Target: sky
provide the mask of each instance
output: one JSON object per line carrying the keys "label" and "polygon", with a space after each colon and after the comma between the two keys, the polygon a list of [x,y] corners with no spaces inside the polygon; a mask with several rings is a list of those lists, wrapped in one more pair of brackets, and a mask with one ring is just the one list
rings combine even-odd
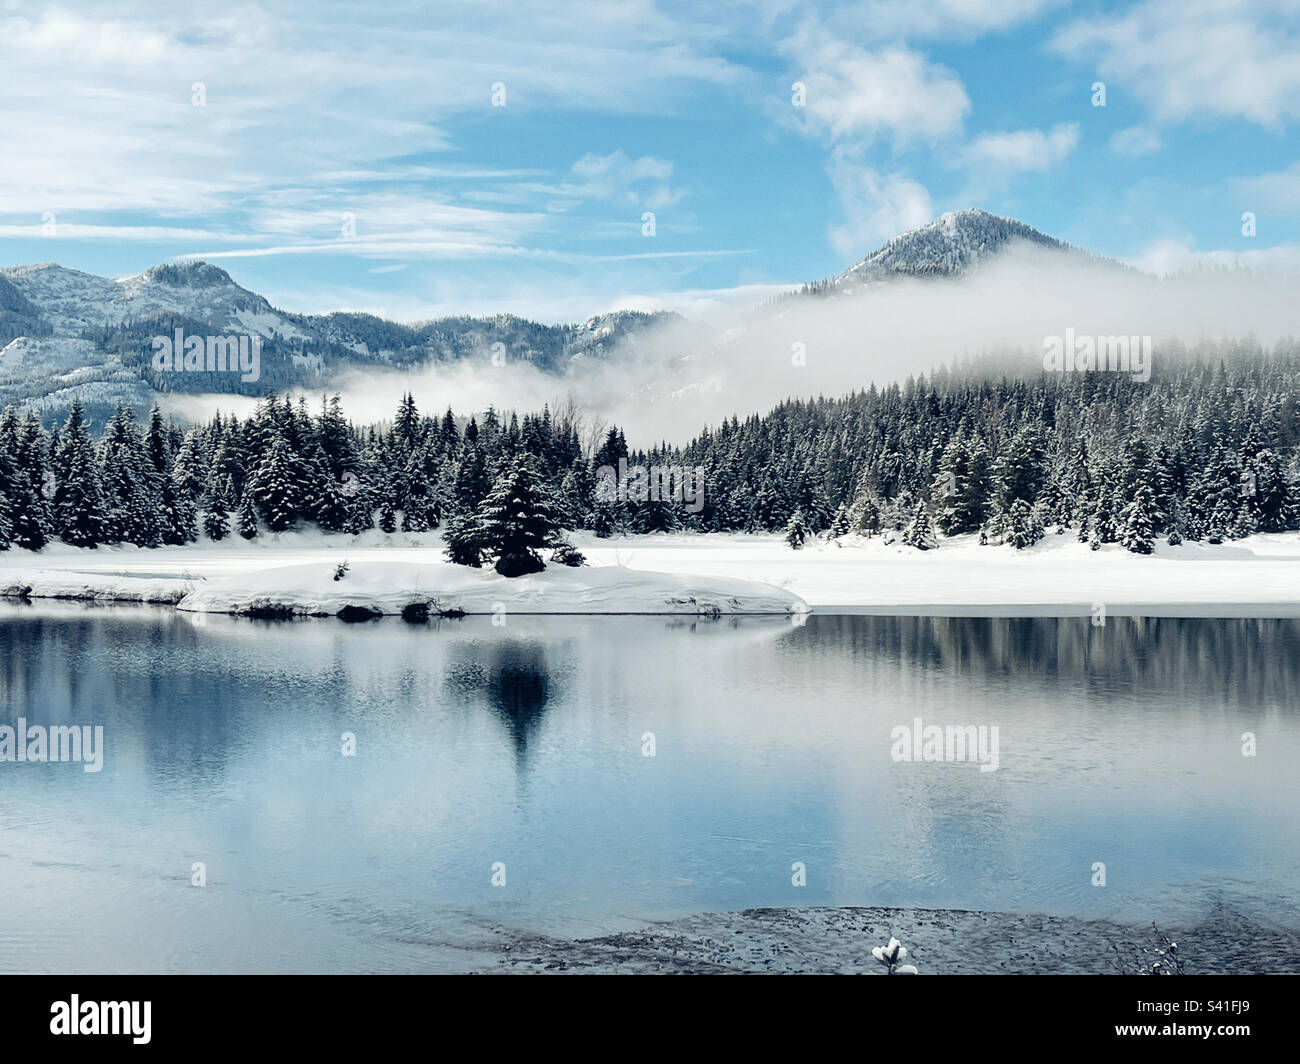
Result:
{"label": "sky", "polygon": [[1300,0],[1146,0],[1125,4],[1055,0],[865,0],[842,4],[728,0],[706,3],[613,2],[285,3],[0,2],[0,265],[48,261],[117,278],[176,258],[205,258],[287,311],[364,310],[406,322],[451,314],[515,313],[543,321],[576,321],[613,308],[675,309],[694,316],[759,301],[786,287],[838,273],[899,232],[968,206],[1018,218],[1053,236],[1160,273],[1207,261],[1300,266]]}

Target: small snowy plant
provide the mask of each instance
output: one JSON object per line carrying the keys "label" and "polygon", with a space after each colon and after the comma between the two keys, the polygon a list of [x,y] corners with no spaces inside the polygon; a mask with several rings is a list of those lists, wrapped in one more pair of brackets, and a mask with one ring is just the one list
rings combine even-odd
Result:
{"label": "small snowy plant", "polygon": [[887,946],[877,946],[872,949],[872,956],[887,969],[887,974],[898,974],[911,975],[918,974],[918,970],[914,965],[902,963],[908,955],[907,949],[895,938],[891,938]]}
{"label": "small snowy plant", "polygon": [[1156,945],[1144,951],[1129,945],[1127,957],[1113,941],[1111,947],[1114,954],[1114,967],[1119,974],[1162,975],[1186,975],[1183,958],[1180,954],[1177,943],[1173,941],[1153,921],[1152,926]]}
{"label": "small snowy plant", "polygon": [[343,579],[349,568],[349,563],[345,560],[336,566],[334,571],[333,580],[337,582]]}
{"label": "small snowy plant", "polygon": [[559,540],[552,549],[551,558],[552,562],[571,567],[578,567],[586,564],[586,558],[581,552],[566,540]]}

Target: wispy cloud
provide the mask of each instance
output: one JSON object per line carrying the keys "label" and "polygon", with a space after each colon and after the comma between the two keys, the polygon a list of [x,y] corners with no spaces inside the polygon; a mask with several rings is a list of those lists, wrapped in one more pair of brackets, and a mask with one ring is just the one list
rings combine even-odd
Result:
{"label": "wispy cloud", "polygon": [[1162,139],[1158,132],[1149,127],[1139,125],[1122,129],[1113,134],[1108,143],[1109,149],[1114,153],[1125,157],[1136,158],[1153,154],[1162,148]]}
{"label": "wispy cloud", "polygon": [[1300,32],[1296,25],[1297,6],[1294,0],[1144,0],[1117,13],[1098,14],[1075,20],[1054,36],[1056,50],[1081,61],[1095,63],[1102,75],[1146,103],[1155,118],[1165,122],[1236,116],[1275,129],[1300,115]]}
{"label": "wispy cloud", "polygon": [[963,160],[967,166],[989,168],[1003,174],[1031,171],[1046,171],[1067,157],[1079,143],[1080,131],[1078,123],[1060,123],[1047,132],[1037,129],[1026,129],[1009,132],[991,133],[978,136],[964,153]]}
{"label": "wispy cloud", "polygon": [[842,220],[831,226],[828,235],[833,246],[845,259],[859,259],[889,237],[928,222],[933,216],[933,206],[928,192],[922,185],[901,173],[883,174],[870,167],[861,165],[841,156],[830,166],[829,173],[841,206]]}

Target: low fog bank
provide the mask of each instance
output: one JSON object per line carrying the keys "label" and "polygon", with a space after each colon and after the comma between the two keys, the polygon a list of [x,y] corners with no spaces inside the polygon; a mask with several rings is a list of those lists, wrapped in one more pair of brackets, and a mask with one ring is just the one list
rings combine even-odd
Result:
{"label": "low fog bank", "polygon": [[[1224,269],[1157,277],[1047,249],[1023,247],[1008,252],[961,280],[901,279],[842,295],[781,299],[755,309],[742,323],[724,331],[702,331],[698,323],[668,325],[615,350],[606,361],[579,359],[563,376],[540,371],[521,358],[482,356],[457,362],[429,364],[409,372],[369,370],[343,374],[327,391],[340,393],[349,418],[365,424],[390,419],[401,392],[411,390],[422,410],[435,414],[449,406],[464,416],[487,408],[533,410],[545,403],[576,405],[588,418],[622,425],[632,446],[685,441],[706,425],[769,409],[782,399],[841,394],[873,384],[884,385],[964,359],[997,352],[999,366],[1023,365],[1025,375],[1042,372],[1045,339],[1065,336],[1152,336],[1156,350],[1154,373],[1158,375],[1169,345],[1193,347],[1203,342],[1252,338],[1267,349],[1283,338],[1300,336],[1300,304],[1297,274]],[[235,409],[249,401],[213,396],[175,399],[178,413]]]}

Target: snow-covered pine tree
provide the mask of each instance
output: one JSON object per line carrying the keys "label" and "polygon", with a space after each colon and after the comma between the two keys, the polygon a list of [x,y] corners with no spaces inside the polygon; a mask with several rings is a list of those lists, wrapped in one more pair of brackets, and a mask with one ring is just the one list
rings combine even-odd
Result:
{"label": "snow-covered pine tree", "polygon": [[838,540],[849,533],[851,526],[847,509],[842,503],[836,510],[830,524],[828,535],[832,540]]}
{"label": "snow-covered pine tree", "polygon": [[462,513],[473,513],[485,497],[491,485],[482,449],[466,435],[455,471],[454,494],[454,509]]}
{"label": "snow-covered pine tree", "polygon": [[242,496],[247,476],[245,462],[244,428],[233,418],[224,428],[220,442],[216,447],[210,470],[209,484],[216,484],[228,480],[233,493],[226,495],[227,506],[235,506]]}
{"label": "snow-covered pine tree", "polygon": [[994,464],[993,479],[994,498],[998,508],[1009,517],[1012,504],[1018,499],[1032,505],[1042,486],[1046,471],[1043,448],[1036,426],[1025,426],[1007,443]]}
{"label": "snow-covered pine tree", "polygon": [[84,412],[80,399],[76,397],[71,406],[69,415],[59,439],[54,499],[55,530],[64,541],[75,546],[94,547],[105,539],[104,518],[105,503],[99,476],[99,468],[85,423]]}
{"label": "snow-covered pine tree", "polygon": [[593,504],[590,527],[598,538],[609,538],[614,534],[618,526],[617,516],[619,512],[615,503],[598,501]]}
{"label": "snow-covered pine tree", "polygon": [[[575,463],[563,476],[557,498],[557,512],[566,527],[575,528],[585,525],[587,514],[586,500],[589,494],[589,489],[584,487],[583,471],[585,467],[585,463]],[[591,480],[588,472],[586,480]]]}
{"label": "snow-covered pine tree", "polygon": [[343,413],[339,396],[335,394],[327,403],[323,398],[321,411],[316,420],[316,438],[325,461],[325,474],[337,483],[341,482],[345,472],[355,472],[358,457],[352,429]]}
{"label": "snow-covered pine tree", "polygon": [[204,533],[208,538],[214,541],[220,541],[228,537],[230,533],[230,516],[225,502],[221,494],[216,494],[208,500],[208,504],[203,516],[202,524]]}
{"label": "snow-covered pine tree", "polygon": [[427,519],[430,529],[435,529],[456,510],[456,464],[451,455],[438,457],[431,479],[430,501],[427,512]]}
{"label": "snow-covered pine tree", "polygon": [[1029,503],[1021,497],[1012,503],[1005,520],[1005,542],[1019,550],[1029,547],[1043,538],[1044,531],[1040,518]]}
{"label": "snow-covered pine tree", "polygon": [[20,489],[21,477],[14,463],[14,457],[3,429],[0,426],[0,550],[8,550],[13,539],[14,499]]}
{"label": "snow-covered pine tree", "polygon": [[197,540],[197,509],[194,499],[170,476],[164,475],[161,480],[161,489],[158,499],[159,516],[158,523],[161,527],[161,542],[170,545],[181,545]]}
{"label": "snow-covered pine tree", "polygon": [[402,531],[416,533],[428,531],[430,527],[430,514],[433,509],[430,484],[425,468],[429,458],[426,447],[420,446],[408,458],[401,481],[403,488],[400,496],[402,512]]}
{"label": "snow-covered pine tree", "polygon": [[932,529],[926,506],[923,501],[917,501],[910,521],[902,536],[902,543],[922,551],[931,549],[938,546],[937,540]]}
{"label": "snow-covered pine tree", "polygon": [[144,442],[136,428],[134,411],[119,402],[99,448],[100,481],[104,495],[105,535],[112,541],[152,547],[161,541],[161,523],[159,478],[146,451]]}
{"label": "snow-covered pine tree", "polygon": [[13,508],[9,496],[0,488],[0,551],[6,551],[10,549],[13,533],[13,523],[12,518]]}
{"label": "snow-covered pine tree", "polygon": [[1297,500],[1293,497],[1290,483],[1283,463],[1277,452],[1271,448],[1263,448],[1247,460],[1248,470],[1253,476],[1254,493],[1248,501],[1253,512],[1255,528],[1263,532],[1281,532],[1294,528],[1297,516]]}
{"label": "snow-covered pine tree", "polygon": [[351,497],[345,496],[347,503],[347,516],[345,530],[349,535],[359,535],[374,527],[374,505],[373,494],[366,480],[358,474],[358,480],[348,482],[354,485]]}
{"label": "snow-covered pine tree", "polygon": [[[763,479],[754,497],[754,517],[759,526],[766,531],[787,527],[796,508],[790,506],[780,485],[769,475]],[[801,512],[800,516],[806,526],[806,521]]]}
{"label": "snow-covered pine tree", "polygon": [[1207,466],[1199,480],[1197,499],[1201,527],[1207,543],[1217,545],[1237,535],[1244,501],[1241,492],[1240,468],[1235,456],[1220,439],[1216,445]]}
{"label": "snow-covered pine tree", "polygon": [[236,517],[236,527],[239,535],[246,540],[250,540],[256,537],[259,532],[257,516],[257,504],[252,491],[251,478],[241,497]]}
{"label": "snow-covered pine tree", "polygon": [[559,528],[552,501],[531,457],[520,454],[502,473],[478,510],[485,551],[496,559],[495,568],[502,576],[513,577],[541,571],[546,567],[539,551],[554,544]]}
{"label": "snow-covered pine tree", "polygon": [[413,499],[409,504],[411,508],[402,512],[401,521],[401,531],[408,533],[423,533],[429,531],[429,523],[427,519],[428,509],[427,505],[419,505],[419,499]]}
{"label": "snow-covered pine tree", "polygon": [[296,519],[298,486],[295,465],[284,436],[276,435],[249,482],[249,489],[260,516],[271,532],[282,532],[291,527]]}
{"label": "snow-covered pine tree", "polygon": [[1106,462],[1094,470],[1092,480],[1092,495],[1089,501],[1089,520],[1091,527],[1091,541],[1095,549],[1104,544],[1116,542],[1118,537],[1118,512],[1120,508],[1116,502],[1118,475],[1113,462]]}
{"label": "snow-covered pine tree", "polygon": [[857,527],[859,532],[869,538],[880,532],[882,524],[882,517],[880,505],[872,494],[869,493],[863,496],[859,504],[859,511],[857,519]]}
{"label": "snow-covered pine tree", "polygon": [[1119,542],[1130,552],[1141,554],[1152,554],[1155,533],[1156,511],[1154,492],[1146,483],[1139,482],[1135,485],[1133,498],[1121,511],[1119,522]]}
{"label": "snow-covered pine tree", "polygon": [[52,519],[46,495],[51,478],[45,452],[45,437],[35,414],[20,422],[16,407],[7,406],[0,420],[0,452],[9,456],[12,473],[4,489],[11,502],[11,533],[14,544],[29,550],[41,550],[52,536]]}
{"label": "snow-covered pine tree", "polygon": [[931,488],[931,493],[939,507],[936,522],[946,536],[977,531],[987,517],[989,498],[988,455],[982,441],[955,437],[945,448],[940,461],[939,469]]}
{"label": "snow-covered pine tree", "polygon": [[450,517],[443,527],[444,552],[449,561],[455,564],[478,568],[484,563],[484,551],[483,532],[476,513],[460,513]]}
{"label": "snow-covered pine tree", "polygon": [[796,509],[790,518],[784,530],[784,542],[794,550],[801,550],[810,534],[802,509]]}
{"label": "snow-covered pine tree", "polygon": [[325,475],[321,480],[320,486],[321,494],[316,503],[316,519],[321,529],[327,532],[343,532],[347,526],[349,518],[348,498],[343,494],[342,485],[331,476]]}

